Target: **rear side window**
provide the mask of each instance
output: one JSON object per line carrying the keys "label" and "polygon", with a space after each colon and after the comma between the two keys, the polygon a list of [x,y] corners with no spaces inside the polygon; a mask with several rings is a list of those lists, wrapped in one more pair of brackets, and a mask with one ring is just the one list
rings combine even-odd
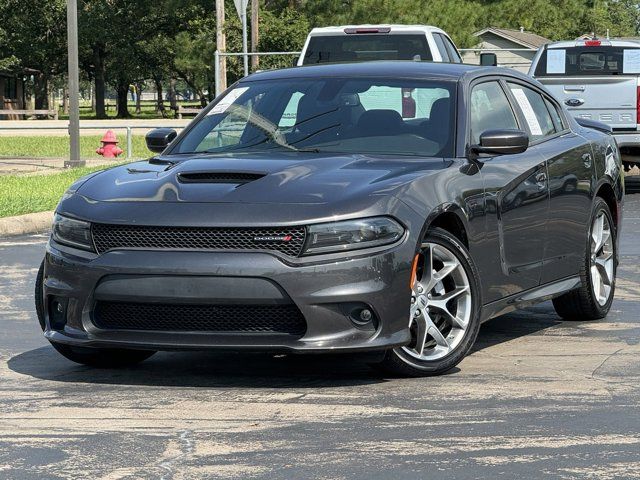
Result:
{"label": "rear side window", "polygon": [[442,57],[442,61],[447,63],[451,62],[451,59],[448,52],[443,39],[442,35],[438,34],[439,33],[434,33],[433,36],[438,49]]}
{"label": "rear side window", "polygon": [[549,112],[551,115],[554,124],[558,132],[562,131],[566,129],[564,122],[560,113],[557,107],[551,102],[546,98],[544,100]]}
{"label": "rear side window", "polygon": [[450,39],[445,35],[437,34],[441,36],[448,53],[449,58],[452,63],[462,63],[462,60],[456,48]]}
{"label": "rear side window", "polygon": [[351,62],[377,60],[412,60],[417,59],[431,61],[433,58],[427,42],[426,36],[422,34],[348,34],[331,36],[316,36],[311,38],[302,64],[332,63]]}
{"label": "rear side window", "polygon": [[503,90],[497,82],[493,81],[480,84],[473,87],[471,94],[470,117],[471,141],[473,145],[479,143],[480,135],[486,131],[501,129],[518,129],[517,121],[510,104]]}
{"label": "rear side window", "polygon": [[535,91],[519,84],[509,83],[509,86],[518,106],[524,117],[529,128],[531,142],[546,137],[556,133],[556,129],[550,113],[542,96]]}
{"label": "rear side window", "polygon": [[578,76],[603,75],[640,74],[640,48],[629,48],[606,46],[582,46],[562,49],[546,49],[540,57],[534,73],[535,76]]}

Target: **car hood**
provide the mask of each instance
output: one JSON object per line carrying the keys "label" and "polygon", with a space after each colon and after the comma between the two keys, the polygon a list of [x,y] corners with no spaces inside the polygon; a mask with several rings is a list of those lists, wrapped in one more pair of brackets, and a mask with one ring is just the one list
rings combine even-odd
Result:
{"label": "car hood", "polygon": [[175,156],[157,157],[151,161],[141,161],[112,168],[87,179],[75,192],[88,199],[101,202],[164,202],[282,204],[322,204],[345,201],[352,197],[361,199],[373,195],[393,195],[395,190],[429,171],[442,169],[449,163],[441,159],[402,156],[334,155],[292,152],[275,155],[255,154]]}

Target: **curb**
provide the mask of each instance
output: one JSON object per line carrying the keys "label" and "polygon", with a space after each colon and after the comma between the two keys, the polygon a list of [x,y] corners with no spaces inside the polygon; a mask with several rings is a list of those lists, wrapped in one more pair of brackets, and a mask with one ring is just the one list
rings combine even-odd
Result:
{"label": "curb", "polygon": [[44,233],[50,230],[54,212],[52,211],[41,212],[22,215],[10,217],[0,218],[0,237],[7,237],[27,234],[40,233]]}

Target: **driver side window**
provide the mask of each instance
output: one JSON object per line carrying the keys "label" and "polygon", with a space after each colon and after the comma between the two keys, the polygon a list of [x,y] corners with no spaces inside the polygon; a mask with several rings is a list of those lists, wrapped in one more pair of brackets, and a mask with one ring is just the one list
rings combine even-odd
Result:
{"label": "driver side window", "polygon": [[478,144],[482,133],[489,130],[504,129],[518,129],[516,118],[509,102],[503,90],[497,81],[492,81],[475,85],[471,91],[470,112],[470,134],[472,144]]}

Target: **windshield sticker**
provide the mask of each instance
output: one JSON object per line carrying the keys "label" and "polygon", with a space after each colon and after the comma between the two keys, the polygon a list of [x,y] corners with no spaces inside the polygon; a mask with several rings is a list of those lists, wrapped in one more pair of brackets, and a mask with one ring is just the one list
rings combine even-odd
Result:
{"label": "windshield sticker", "polygon": [[541,127],[534,111],[525,93],[522,89],[514,88],[512,92],[522,111],[529,126],[532,135],[543,135]]}
{"label": "windshield sticker", "polygon": [[640,73],[640,49],[624,49],[623,58],[623,74],[635,74]]}
{"label": "windshield sticker", "polygon": [[547,52],[547,63],[546,70],[548,74],[565,74],[566,56],[566,50],[562,49],[548,49]]}
{"label": "windshield sticker", "polygon": [[223,113],[245,92],[247,91],[249,87],[240,87],[232,90],[224,97],[212,108],[207,115],[213,115]]}

